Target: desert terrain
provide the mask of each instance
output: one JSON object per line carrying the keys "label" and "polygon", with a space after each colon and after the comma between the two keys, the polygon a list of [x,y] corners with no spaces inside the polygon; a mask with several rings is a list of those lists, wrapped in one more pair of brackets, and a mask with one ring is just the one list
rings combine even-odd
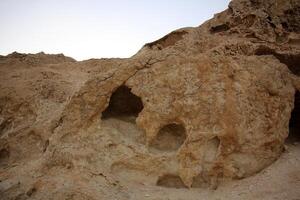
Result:
{"label": "desert terrain", "polygon": [[231,199],[280,199],[295,200],[300,199],[300,14],[300,0],[232,0],[227,9],[197,27],[188,27],[176,30],[156,41],[147,43],[131,58],[106,58],[77,61],[62,54],[24,54],[16,52],[0,57],[0,199],[6,200],[37,199],[77,199],[81,200],[104,199],[123,200],[130,199],[169,200],[198,199],[216,200]]}

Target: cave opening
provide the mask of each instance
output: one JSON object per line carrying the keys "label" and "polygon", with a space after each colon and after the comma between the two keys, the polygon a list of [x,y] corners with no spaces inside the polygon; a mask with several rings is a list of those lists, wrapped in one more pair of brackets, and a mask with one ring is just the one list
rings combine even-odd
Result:
{"label": "cave opening", "polygon": [[255,55],[261,56],[264,55],[272,55],[276,57],[279,61],[287,66],[291,72],[297,76],[300,76],[300,69],[299,65],[300,59],[300,54],[289,54],[279,53],[275,51],[275,50],[265,46],[261,46],[255,51]]}
{"label": "cave opening", "polygon": [[6,166],[8,164],[10,153],[8,148],[2,148],[0,151],[0,167]]}
{"label": "cave opening", "polygon": [[182,188],[186,188],[186,187],[181,179],[178,175],[170,174],[165,174],[167,175],[160,176],[157,181],[156,185],[161,187],[174,188],[178,189]]}
{"label": "cave opening", "polygon": [[102,115],[102,119],[115,118],[122,119],[127,118],[131,118],[135,119],[142,110],[143,108],[143,104],[141,98],[137,96],[131,92],[131,89],[124,85],[121,86],[115,90],[111,96],[108,107],[103,111]]}
{"label": "cave opening", "polygon": [[288,143],[296,143],[300,142],[300,93],[298,90],[295,94],[294,107],[293,111],[292,111],[290,120],[289,125],[289,135],[286,141]]}
{"label": "cave opening", "polygon": [[170,33],[162,38],[150,43],[145,44],[145,46],[147,46],[152,49],[153,49],[154,46],[157,46],[159,50],[161,50],[170,46],[172,46],[179,41],[182,40],[184,35],[188,33],[187,31],[181,30],[182,31],[178,30],[179,31],[174,31]]}
{"label": "cave opening", "polygon": [[180,148],[180,147],[184,142],[186,138],[186,131],[183,125],[174,123],[172,123],[166,125],[159,130],[158,134],[154,140],[151,144],[151,147],[157,150],[164,151],[175,151]]}

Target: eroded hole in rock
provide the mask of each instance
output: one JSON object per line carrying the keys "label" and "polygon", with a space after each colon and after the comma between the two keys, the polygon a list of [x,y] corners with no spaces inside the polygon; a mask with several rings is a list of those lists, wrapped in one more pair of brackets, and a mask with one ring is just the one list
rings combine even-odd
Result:
{"label": "eroded hole in rock", "polygon": [[298,6],[296,6],[291,9],[284,11],[285,18],[283,19],[286,20],[282,22],[282,25],[285,30],[291,32],[295,32],[299,33],[300,31],[300,7]]}
{"label": "eroded hole in rock", "polygon": [[177,42],[183,39],[183,35],[187,34],[188,32],[183,30],[179,31],[180,30],[172,32],[160,39],[150,43],[148,43],[144,46],[147,46],[151,48],[152,49],[155,45],[160,50],[173,45]]}
{"label": "eroded hole in rock", "polygon": [[124,85],[123,85],[118,88],[117,89],[111,96],[109,104],[105,111],[103,111],[102,115],[102,119],[113,118],[119,118],[123,119],[127,118],[131,118],[135,119],[142,110],[143,108],[143,104],[140,97],[137,96],[131,92],[131,89]]}
{"label": "eroded hole in rock", "polygon": [[164,175],[158,178],[156,185],[158,186],[172,188],[186,188],[186,187],[181,179],[178,175],[169,174],[165,174],[167,175]]}
{"label": "eroded hole in rock", "polygon": [[280,60],[280,62],[288,66],[288,67],[293,74],[300,76],[300,64],[299,66],[300,60],[300,55],[296,54],[274,54],[275,57]]}
{"label": "eroded hole in rock", "polygon": [[210,163],[214,161],[217,155],[219,146],[220,144],[220,139],[217,137],[215,137],[211,139],[207,142],[206,146],[206,150],[204,158],[205,161]]}
{"label": "eroded hole in rock", "polygon": [[295,95],[294,108],[291,114],[291,116],[289,124],[289,135],[287,139],[286,140],[287,143],[293,143],[300,142],[300,93],[298,90]]}
{"label": "eroded hole in rock", "polygon": [[206,177],[201,174],[199,174],[199,175],[193,178],[192,188],[207,188],[211,185],[210,184],[208,177]]}
{"label": "eroded hole in rock", "polygon": [[151,147],[158,150],[165,151],[174,151],[178,149],[184,142],[186,138],[186,133],[185,129],[183,125],[179,124],[171,123],[173,124],[169,124],[160,129],[160,130],[157,136],[153,142],[151,143]]}
{"label": "eroded hole in rock", "polygon": [[2,121],[0,121],[0,135],[6,131],[10,128],[12,123],[12,119],[11,118],[7,118],[9,119],[6,119]]}
{"label": "eroded hole in rock", "polygon": [[4,148],[0,150],[0,166],[3,165],[7,164],[10,154],[9,150],[5,148]]}
{"label": "eroded hole in rock", "polygon": [[265,46],[262,46],[256,50],[255,55],[259,55],[257,56],[264,55],[272,55],[276,57],[280,62],[286,65],[293,74],[300,76],[300,64],[299,66],[300,60],[300,55],[298,54],[287,54],[277,53],[275,50]]}
{"label": "eroded hole in rock", "polygon": [[[131,89],[124,85],[122,85],[113,92],[110,99],[109,104],[105,111],[102,114],[102,123],[105,130],[105,127],[110,129],[110,135],[113,137],[119,138],[120,140],[124,140],[128,142],[145,143],[145,135],[143,130],[139,128],[136,124],[136,119],[138,115],[143,109],[143,104],[140,97],[137,96],[131,92]],[[109,145],[109,148],[115,148],[117,144],[113,143]]]}
{"label": "eroded hole in rock", "polygon": [[230,29],[230,27],[226,24],[222,24],[220,25],[214,26],[210,28],[210,32],[213,33],[217,33],[226,31]]}

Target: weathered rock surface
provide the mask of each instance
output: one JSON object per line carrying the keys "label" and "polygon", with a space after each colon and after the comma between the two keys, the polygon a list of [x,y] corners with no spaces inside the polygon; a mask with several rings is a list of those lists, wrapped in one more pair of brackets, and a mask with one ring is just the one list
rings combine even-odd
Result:
{"label": "weathered rock surface", "polygon": [[253,175],[273,163],[281,154],[290,129],[289,122],[295,104],[297,108],[293,111],[293,127],[298,127],[300,98],[295,98],[296,90],[300,91],[300,2],[296,0],[233,0],[228,9],[198,27],[177,30],[154,42],[146,44],[136,55],[127,59],[95,59],[79,62],[62,55],[47,55],[43,53],[32,55],[14,53],[0,58],[0,190],[4,199],[24,199],[28,198],[41,199],[135,199],[125,192],[131,185],[147,187],[160,186],[171,188],[215,188],[220,183]]}

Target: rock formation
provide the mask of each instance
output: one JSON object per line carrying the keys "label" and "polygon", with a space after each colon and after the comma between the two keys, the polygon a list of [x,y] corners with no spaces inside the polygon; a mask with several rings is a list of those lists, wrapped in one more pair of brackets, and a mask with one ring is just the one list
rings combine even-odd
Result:
{"label": "rock formation", "polygon": [[4,199],[24,199],[28,198],[41,199],[80,199],[128,199],[129,197],[120,192],[126,184],[180,188],[216,188],[219,183],[251,176],[273,163],[281,155],[289,130],[289,123],[294,106],[292,124],[298,127],[300,116],[300,98],[295,98],[296,91],[300,91],[300,0],[233,0],[229,5],[228,9],[198,27],[179,29],[154,42],[146,44],[136,55],[127,59],[94,59],[78,62],[62,55],[30,54],[21,54],[15,53],[0,57],[0,185]]}

